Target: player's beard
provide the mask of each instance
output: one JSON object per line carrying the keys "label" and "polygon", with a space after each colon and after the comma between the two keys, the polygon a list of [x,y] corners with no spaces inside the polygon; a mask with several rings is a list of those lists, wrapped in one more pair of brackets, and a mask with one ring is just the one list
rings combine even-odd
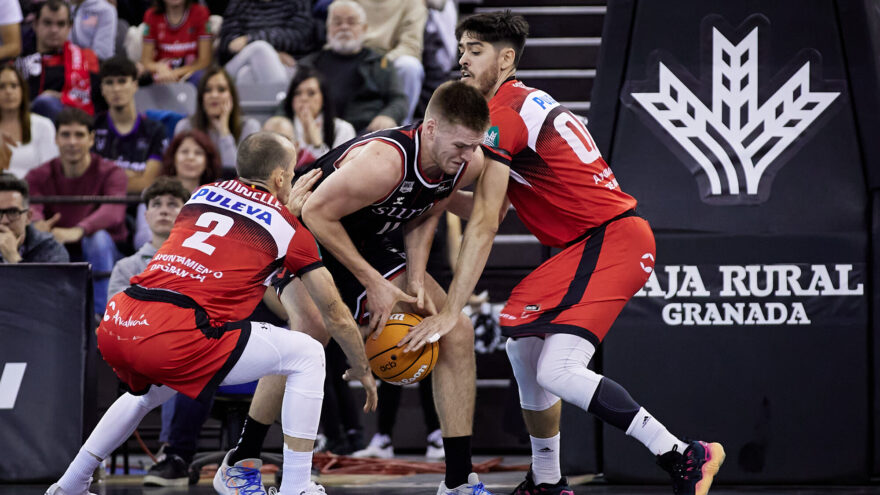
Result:
{"label": "player's beard", "polygon": [[495,87],[500,77],[500,71],[498,62],[496,61],[485,71],[476,78],[476,87],[484,96],[491,97]]}

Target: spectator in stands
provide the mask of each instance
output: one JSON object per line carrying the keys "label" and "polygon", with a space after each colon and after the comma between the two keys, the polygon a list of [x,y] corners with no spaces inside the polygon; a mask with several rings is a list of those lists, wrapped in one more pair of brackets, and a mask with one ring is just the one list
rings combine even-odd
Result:
{"label": "spectator in stands", "polygon": [[327,80],[329,91],[337,105],[337,112],[341,118],[351,123],[358,132],[373,131],[396,126],[405,119],[407,112],[407,101],[395,71],[390,67],[387,59],[370,49],[362,46],[367,28],[365,10],[352,0],[336,0],[329,7],[327,22],[327,47],[303,58],[299,64],[313,66],[323,74],[334,74]]}
{"label": "spectator in stands", "polygon": [[264,131],[274,132],[283,136],[292,142],[296,144],[296,136],[294,126],[292,122],[289,118],[280,115],[276,115],[269,118],[265,121],[262,127]]}
{"label": "spectator in stands", "polygon": [[292,74],[296,59],[320,48],[319,24],[311,15],[311,3],[307,0],[231,0],[223,16],[218,52],[220,61],[239,84],[262,83],[286,83]]}
{"label": "spectator in stands", "polygon": [[152,120],[137,112],[134,97],[138,89],[137,70],[135,63],[120,55],[107,60],[102,63],[100,71],[101,92],[108,105],[108,111],[101,114],[95,119],[95,142],[92,150],[98,154],[113,161],[124,170],[128,180],[128,192],[139,194],[154,181],[161,171],[161,158],[166,144],[165,127],[160,123]]}
{"label": "spectator in stands", "polygon": [[425,73],[422,63],[423,37],[428,14],[425,0],[356,0],[364,9],[367,14],[367,29],[364,41],[365,46],[385,55],[392,62],[408,101],[407,114],[401,123],[409,125],[420,96]]}
{"label": "spectator in stands", "polygon": [[354,127],[349,123],[335,116],[335,105],[332,97],[327,90],[327,85],[323,76],[316,68],[304,66],[298,69],[289,87],[281,107],[285,115],[293,122],[295,134],[295,143],[300,155],[297,167],[303,166],[326,154],[329,150],[355,137]]}
{"label": "spectator in stands", "polygon": [[20,26],[23,20],[21,7],[17,1],[8,1],[0,4],[0,61],[4,61],[15,58],[20,55],[22,47],[21,31]]}
{"label": "spectator in stands", "polygon": [[22,262],[59,263],[65,263],[69,261],[69,255],[62,245],[57,242],[50,233],[39,231],[30,225],[31,214],[29,208],[29,189],[27,183],[11,174],[0,173],[0,264],[5,263],[13,264]]}
{"label": "spectator in stands", "polygon": [[51,120],[30,112],[29,107],[27,84],[21,75],[13,66],[0,67],[0,171],[5,170],[22,179],[28,171],[57,156],[58,150],[54,142],[55,128]]}
{"label": "spectator in stands", "polygon": [[425,72],[425,76],[419,100],[414,113],[415,119],[423,115],[428,102],[434,91],[443,83],[451,79],[451,72],[457,64],[458,54],[458,41],[455,35],[455,30],[457,23],[457,9],[454,0],[427,0],[428,12],[428,18],[425,28],[422,57],[422,62]]}
{"label": "spectator in stands", "polygon": [[[221,175],[221,167],[219,154],[208,136],[198,130],[189,130],[176,135],[166,149],[162,159],[162,175],[174,178],[181,182],[186,190],[191,193],[201,185],[213,182],[219,179]],[[133,242],[135,248],[139,248],[152,239],[152,230],[146,221],[145,212],[146,207],[143,203],[138,206],[136,217],[136,230]]]}
{"label": "spectator in stands", "polygon": [[[93,118],[80,109],[67,107],[60,111],[56,120],[56,141],[59,151],[58,157],[30,171],[25,178],[29,185],[33,196],[125,196],[127,179],[124,171],[112,162],[90,152],[94,139]],[[115,243],[123,243],[127,236],[125,221],[125,205],[113,203],[86,203],[30,204],[36,229],[51,233],[57,241],[65,245],[73,260],[91,262],[94,275],[95,313],[103,313],[107,300],[108,275],[120,253]]]}
{"label": "spectator in stands", "polygon": [[142,192],[142,201],[145,206],[144,215],[152,235],[150,242],[145,244],[133,255],[119,260],[113,267],[108,289],[108,299],[130,286],[129,279],[133,276],[141,273],[169,235],[179,211],[190,196],[190,192],[176,178],[160,176]]}
{"label": "spectator in stands", "polygon": [[177,178],[190,193],[201,185],[219,180],[222,170],[220,157],[213,143],[208,136],[197,130],[190,130],[179,133],[175,136],[167,148],[163,157],[162,174]]}
{"label": "spectator in stands", "polygon": [[71,6],[73,10],[73,24],[70,36],[70,41],[78,46],[91,49],[97,56],[99,60],[107,60],[115,54],[115,44],[117,33],[117,22],[118,16],[115,6],[110,4],[107,0],[71,0]]}
{"label": "spectator in stands", "polygon": [[94,115],[96,108],[103,111],[103,100],[100,95],[100,82],[98,78],[99,62],[92,50],[80,47],[68,40],[71,29],[71,16],[70,7],[62,0],[48,0],[37,10],[35,21],[36,53],[19,57],[16,62],[18,69],[27,79],[30,92],[31,110],[53,120],[64,105],[81,109],[90,115]]}
{"label": "spectator in stands", "polygon": [[200,72],[211,64],[213,52],[209,20],[210,13],[206,7],[192,0],[157,0],[155,6],[149,9],[144,16],[143,48],[140,62],[152,75],[155,82],[161,83],[188,80],[197,84]]}
{"label": "spectator in stands", "polygon": [[220,153],[224,176],[231,177],[235,175],[236,152],[238,144],[249,135],[260,130],[259,122],[251,118],[244,118],[241,114],[236,86],[227,72],[223,69],[216,66],[207,70],[200,81],[198,88],[197,105],[195,114],[189,118],[181,120],[175,127],[175,135],[187,130],[196,129],[208,134]]}

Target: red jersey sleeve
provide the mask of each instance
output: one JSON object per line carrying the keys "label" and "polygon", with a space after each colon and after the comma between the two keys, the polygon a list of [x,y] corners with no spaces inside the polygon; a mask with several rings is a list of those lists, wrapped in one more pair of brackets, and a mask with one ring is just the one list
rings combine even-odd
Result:
{"label": "red jersey sleeve", "polygon": [[195,31],[195,35],[200,39],[211,38],[212,34],[210,31],[210,26],[209,21],[210,13],[207,7],[198,3],[194,3],[190,8],[191,10],[190,14],[193,20],[193,26]]}
{"label": "red jersey sleeve", "polygon": [[290,243],[284,262],[284,267],[294,274],[299,277],[312,270],[323,266],[316,241],[311,233],[296,219],[294,225],[296,231],[293,238]]}
{"label": "red jersey sleeve", "polygon": [[489,158],[495,159],[495,156],[507,159],[507,165],[513,157],[529,145],[528,130],[519,113],[507,106],[490,108],[491,126],[487,134],[486,142],[491,148]]}
{"label": "red jersey sleeve", "polygon": [[156,34],[158,30],[158,18],[154,8],[150,7],[144,15],[143,39],[144,42],[148,42],[155,43],[156,39]]}

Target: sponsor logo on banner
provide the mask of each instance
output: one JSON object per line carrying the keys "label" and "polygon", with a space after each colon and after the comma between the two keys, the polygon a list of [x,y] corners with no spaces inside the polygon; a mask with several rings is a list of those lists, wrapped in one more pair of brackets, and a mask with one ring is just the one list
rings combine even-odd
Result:
{"label": "sponsor logo on banner", "polygon": [[[840,298],[852,298],[855,305],[861,304],[865,293],[866,272],[864,263],[852,264],[687,265],[657,265],[646,283],[635,295],[633,303],[652,312],[657,307],[664,324],[671,326],[806,325],[842,322],[847,316],[846,304]],[[647,298],[652,304],[646,306],[639,301]]]}
{"label": "sponsor logo on banner", "polygon": [[710,204],[731,205],[764,203],[769,197],[772,179],[778,171],[824,124],[817,119],[830,115],[831,104],[842,102],[843,83],[821,79],[822,59],[819,52],[806,46],[784,66],[776,68],[769,63],[777,55],[769,48],[770,21],[760,14],[749,17],[739,28],[733,29],[718,15],[704,18],[702,29],[702,64],[700,77],[693,76],[693,68],[676,63],[677,59],[692,58],[692,54],[671,54],[655,50],[648,65],[649,81],[628,82],[621,97],[685,164],[697,181],[702,201]]}

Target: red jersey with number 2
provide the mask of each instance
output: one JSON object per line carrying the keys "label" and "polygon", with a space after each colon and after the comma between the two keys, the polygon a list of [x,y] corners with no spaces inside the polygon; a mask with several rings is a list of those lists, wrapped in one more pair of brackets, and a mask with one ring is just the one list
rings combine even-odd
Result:
{"label": "red jersey with number 2", "polygon": [[518,80],[510,79],[503,84],[489,103],[492,126],[486,136],[486,144],[492,148],[488,153],[488,157],[509,165],[511,172],[508,196],[524,224],[544,245],[562,247],[591,228],[599,225],[636,206],[636,200],[621,190],[613,173],[601,155],[588,131],[581,121],[544,91],[528,87]]}
{"label": "red jersey with number 2", "polygon": [[189,296],[205,310],[213,324],[241,320],[250,315],[261,298],[274,273],[285,267],[296,276],[321,265],[316,243],[311,233],[271,194],[234,180],[205,185],[198,189],[180,211],[170,235],[143,272],[131,279],[131,283],[152,289],[167,289]]}

